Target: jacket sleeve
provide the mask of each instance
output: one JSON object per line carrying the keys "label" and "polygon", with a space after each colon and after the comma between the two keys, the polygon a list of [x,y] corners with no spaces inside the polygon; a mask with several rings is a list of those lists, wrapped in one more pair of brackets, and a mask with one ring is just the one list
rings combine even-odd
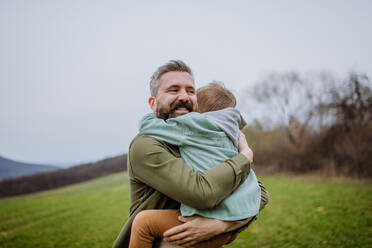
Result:
{"label": "jacket sleeve", "polygon": [[184,162],[180,155],[172,152],[164,143],[146,135],[139,135],[132,143],[129,150],[129,162],[131,171],[134,178],[144,183],[167,196],[177,201],[198,209],[205,209],[214,207],[244,182],[250,170],[250,164],[248,160],[244,155],[240,154],[210,169],[203,172],[198,172]]}

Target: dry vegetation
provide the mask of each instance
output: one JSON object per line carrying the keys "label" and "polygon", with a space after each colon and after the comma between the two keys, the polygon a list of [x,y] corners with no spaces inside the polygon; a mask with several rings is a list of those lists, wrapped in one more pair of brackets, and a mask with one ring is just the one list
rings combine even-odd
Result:
{"label": "dry vegetation", "polygon": [[249,115],[249,111],[259,105],[260,114],[250,126],[246,127],[244,131],[255,153],[255,164],[265,165],[275,171],[288,171],[297,173],[318,172],[333,176],[372,177],[372,98],[371,83],[367,76],[353,73],[349,75],[347,79],[339,81],[329,74],[321,74],[309,77],[301,76],[295,73],[270,74],[259,83],[247,91],[248,101],[244,102],[243,107]]}

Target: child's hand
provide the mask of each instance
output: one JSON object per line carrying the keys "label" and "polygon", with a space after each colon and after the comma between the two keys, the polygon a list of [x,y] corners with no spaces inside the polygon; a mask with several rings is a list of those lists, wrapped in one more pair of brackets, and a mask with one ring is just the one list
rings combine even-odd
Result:
{"label": "child's hand", "polygon": [[239,131],[238,144],[238,148],[239,152],[246,156],[252,165],[253,161],[253,153],[249,146],[248,146],[245,135],[244,134],[242,131]]}

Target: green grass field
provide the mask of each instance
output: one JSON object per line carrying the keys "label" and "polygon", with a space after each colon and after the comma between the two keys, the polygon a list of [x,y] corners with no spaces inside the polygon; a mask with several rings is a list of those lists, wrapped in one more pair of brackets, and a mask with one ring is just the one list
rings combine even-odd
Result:
{"label": "green grass field", "polygon": [[[228,248],[247,247],[372,247],[372,186],[357,183],[313,181],[299,177],[265,176],[261,178],[270,193],[270,202],[260,215],[258,220],[240,235]],[[63,188],[35,194],[18,197],[8,198],[0,200],[0,247],[4,248],[13,247],[110,247],[128,216],[129,200],[129,190],[127,174],[119,173],[110,176]]]}

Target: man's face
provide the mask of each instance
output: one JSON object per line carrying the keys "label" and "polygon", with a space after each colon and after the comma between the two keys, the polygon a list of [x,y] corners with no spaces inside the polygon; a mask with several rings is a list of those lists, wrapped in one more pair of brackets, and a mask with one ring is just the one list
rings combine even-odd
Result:
{"label": "man's face", "polygon": [[158,118],[166,119],[175,117],[197,110],[197,103],[195,91],[193,78],[190,74],[186,72],[176,71],[171,71],[173,72],[168,72],[162,75],[159,80],[159,85],[158,92],[156,97],[151,96],[149,99],[149,103],[151,108],[156,114]]}

